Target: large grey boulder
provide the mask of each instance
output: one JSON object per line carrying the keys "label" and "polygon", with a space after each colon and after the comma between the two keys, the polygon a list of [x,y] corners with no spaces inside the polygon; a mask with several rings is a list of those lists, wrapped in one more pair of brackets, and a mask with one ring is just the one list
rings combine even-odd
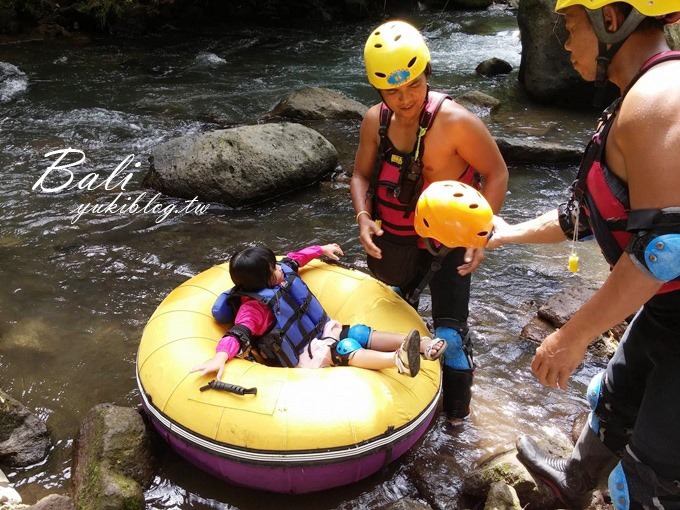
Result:
{"label": "large grey boulder", "polygon": [[74,498],[78,510],[94,510],[145,509],[143,489],[150,484],[153,476],[152,456],[150,446],[150,438],[140,413],[132,408],[115,406],[111,404],[99,404],[90,410],[83,421],[78,435],[74,457],[73,476]]}
{"label": "large grey boulder", "polygon": [[367,110],[366,106],[337,91],[320,87],[305,87],[292,92],[278,103],[267,116],[297,120],[362,119]]}
{"label": "large grey boulder", "polygon": [[520,503],[517,493],[513,487],[501,481],[493,483],[490,487],[485,504],[484,510],[522,510],[523,508]]}
{"label": "large grey boulder", "polygon": [[583,151],[583,147],[575,145],[544,141],[529,137],[509,136],[498,136],[496,142],[500,151],[506,161],[515,162],[524,162],[544,164],[577,164],[581,159]]}
{"label": "large grey boulder", "polygon": [[[569,288],[552,295],[544,304],[540,305],[535,316],[522,329],[520,337],[540,343],[547,336],[565,324],[583,305],[586,301],[590,299],[597,289],[586,286],[582,286],[575,288]],[[628,322],[623,321],[598,337],[588,348],[588,353],[592,356],[605,362],[610,359],[617,347],[619,341],[626,329]]]}
{"label": "large grey boulder", "polygon": [[512,70],[512,65],[504,60],[496,57],[492,57],[479,63],[476,68],[476,72],[481,75],[487,77],[509,74]]}
{"label": "large grey boulder", "polygon": [[455,97],[455,101],[474,113],[476,115],[480,117],[488,116],[491,112],[497,109],[501,104],[501,100],[477,90],[471,90]]}
{"label": "large grey boulder", "polygon": [[[529,95],[536,101],[541,103],[583,108],[594,107],[601,110],[620,94],[612,84],[607,84],[600,105],[594,105],[595,95],[594,84],[583,80],[570,63],[570,56],[563,46],[567,38],[567,34],[564,24],[564,18],[554,12],[555,0],[522,0],[519,4],[517,19],[522,45],[522,53],[519,74],[519,80]],[[680,48],[680,22],[666,27],[666,36],[671,47]]]}
{"label": "large grey boulder", "polygon": [[279,102],[272,110],[263,116],[263,120],[287,120],[301,123],[311,129],[315,130],[328,140],[338,150],[338,167],[348,173],[352,171],[355,153],[358,142],[359,127],[368,107],[336,90],[320,87],[305,87],[293,91],[283,98]]}
{"label": "large grey boulder", "polygon": [[234,207],[259,203],[315,184],[334,171],[338,161],[338,153],[334,146],[318,132],[299,124],[285,122],[245,126],[177,138],[164,143],[154,149],[151,156],[151,168],[145,179],[145,184],[168,195],[191,199],[196,198],[205,202],[219,202]]}
{"label": "large grey boulder", "polygon": [[21,403],[4,392],[0,389],[0,458],[3,464],[16,467],[24,467],[42,461],[46,456],[51,445],[51,441],[46,424]]}
{"label": "large grey boulder", "polygon": [[55,494],[51,494],[41,499],[26,509],[27,510],[75,510],[75,505],[72,499],[68,496]]}
{"label": "large grey boulder", "polygon": [[[486,499],[490,489],[500,482],[512,488],[518,498],[525,507],[545,510],[558,508],[556,497],[548,487],[536,481],[518,459],[516,450],[512,448],[503,452],[495,453],[486,458],[480,459],[477,467],[464,475],[462,491],[466,495],[475,499]],[[572,446],[563,440],[559,443],[562,449],[558,452],[554,451],[555,445],[550,443],[551,453],[565,454]]]}
{"label": "large grey boulder", "polygon": [[519,74],[519,80],[532,98],[539,102],[549,104],[565,104],[582,106],[591,105],[594,95],[594,88],[592,84],[584,81],[571,65],[568,52],[562,47],[567,37],[563,18],[554,12],[554,0],[522,0],[519,5],[517,20],[521,38],[522,51]]}

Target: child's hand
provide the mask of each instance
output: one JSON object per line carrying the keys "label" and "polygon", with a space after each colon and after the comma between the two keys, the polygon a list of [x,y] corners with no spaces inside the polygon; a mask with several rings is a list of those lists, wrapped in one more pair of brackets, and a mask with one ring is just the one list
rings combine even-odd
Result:
{"label": "child's hand", "polygon": [[228,360],[228,353],[220,351],[216,353],[214,357],[192,368],[189,372],[196,372],[200,371],[202,375],[206,375],[216,371],[215,379],[220,380],[224,370],[225,364]]}
{"label": "child's hand", "polygon": [[344,255],[344,254],[340,246],[336,243],[331,244],[324,245],[320,248],[322,248],[323,255],[324,255],[335,261],[339,260],[339,257]]}

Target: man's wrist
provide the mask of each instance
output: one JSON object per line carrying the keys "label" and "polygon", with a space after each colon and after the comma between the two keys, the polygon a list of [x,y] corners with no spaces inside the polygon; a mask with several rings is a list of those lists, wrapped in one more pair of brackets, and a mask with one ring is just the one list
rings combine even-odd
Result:
{"label": "man's wrist", "polygon": [[371,215],[368,211],[364,210],[362,210],[358,212],[355,217],[355,222],[358,226],[359,222],[359,219],[362,217],[360,216],[366,215],[370,220]]}

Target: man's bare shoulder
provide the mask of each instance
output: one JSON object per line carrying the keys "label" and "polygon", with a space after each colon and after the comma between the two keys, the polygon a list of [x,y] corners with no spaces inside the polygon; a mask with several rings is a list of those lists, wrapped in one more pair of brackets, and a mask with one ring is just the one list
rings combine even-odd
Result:
{"label": "man's bare shoulder", "polygon": [[678,114],[680,110],[680,89],[678,85],[680,81],[680,60],[672,60],[654,66],[641,77],[632,87],[626,96],[623,106],[630,113],[638,118],[650,116],[655,117],[667,117],[680,121]]}
{"label": "man's bare shoulder", "polygon": [[677,86],[680,75],[680,61],[671,61],[654,67],[647,72],[631,87],[624,100],[608,145],[607,160],[609,168],[631,185],[631,206],[639,208],[670,206],[677,206],[677,190],[680,185],[680,175],[677,171],[677,160],[674,156],[680,141],[680,91]]}
{"label": "man's bare shoulder", "polygon": [[364,115],[363,120],[363,124],[368,124],[377,129],[379,122],[381,103],[378,103],[368,108]]}
{"label": "man's bare shoulder", "polygon": [[443,102],[441,107],[441,111],[456,115],[466,115],[472,113],[468,109],[461,104],[457,102],[453,97],[452,100],[448,100]]}
{"label": "man's bare shoulder", "polygon": [[454,100],[450,101],[444,101],[440,109],[441,117],[448,122],[469,122],[477,118],[473,113],[464,106]]}
{"label": "man's bare shoulder", "polygon": [[434,127],[440,128],[448,132],[463,131],[478,127],[482,121],[476,115],[462,105],[454,101],[445,101],[442,105],[435,119]]}

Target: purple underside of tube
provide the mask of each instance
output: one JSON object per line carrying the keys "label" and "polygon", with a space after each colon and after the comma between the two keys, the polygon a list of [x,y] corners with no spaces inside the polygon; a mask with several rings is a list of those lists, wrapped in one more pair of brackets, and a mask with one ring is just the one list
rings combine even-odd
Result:
{"label": "purple underside of tube", "polygon": [[201,447],[194,445],[170,431],[150,413],[147,413],[154,426],[173,450],[203,471],[231,484],[277,493],[300,494],[319,491],[349,484],[363,479],[376,473],[386,465],[402,456],[425,434],[435,414],[434,408],[422,423],[407,435],[386,446],[382,445],[354,457],[330,460],[326,462],[292,463],[284,461],[280,462],[257,463],[248,460],[223,456]]}

